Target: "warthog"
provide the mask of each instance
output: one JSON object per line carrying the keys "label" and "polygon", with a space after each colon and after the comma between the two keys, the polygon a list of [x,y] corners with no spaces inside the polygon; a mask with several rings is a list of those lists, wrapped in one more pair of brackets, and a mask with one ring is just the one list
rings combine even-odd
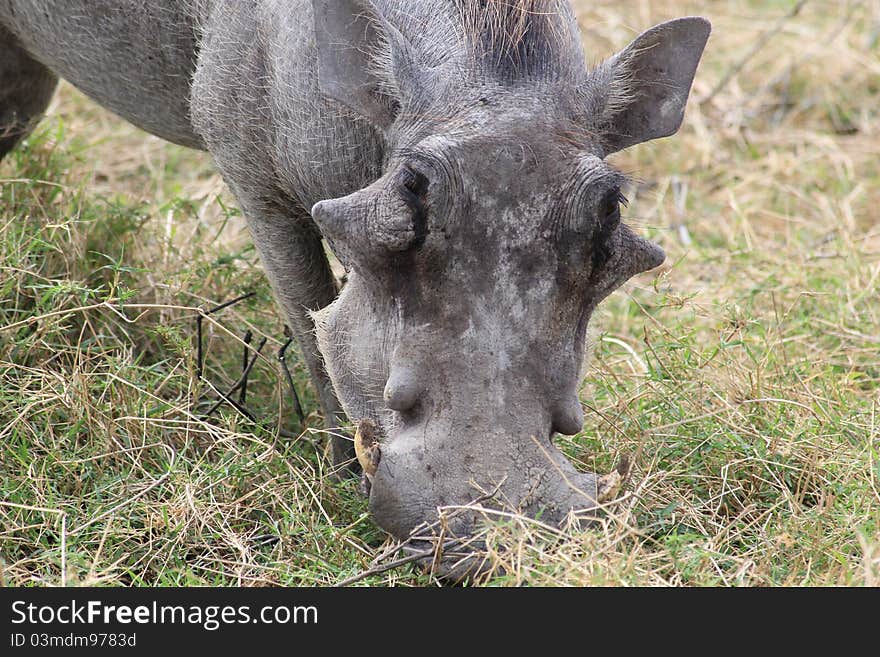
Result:
{"label": "warthog", "polygon": [[[130,122],[171,142],[209,151],[246,216],[265,269],[310,371],[328,426],[368,421],[378,441],[369,451],[370,507],[378,525],[399,538],[437,517],[439,507],[464,504],[486,491],[495,492],[494,500],[551,523],[596,506],[597,476],[578,472],[552,443],[553,433],[574,434],[582,429],[583,415],[577,392],[582,379],[587,324],[597,304],[630,277],[662,264],[664,252],[620,222],[624,176],[604,161],[609,153],[678,131],[696,67],[711,30],[707,20],[693,16],[659,24],[591,71],[586,65],[574,12],[561,0],[0,0],[0,156],[11,149],[44,110],[60,76]],[[349,274],[340,294],[321,244],[324,237]],[[353,458],[351,440],[336,439],[331,452],[337,465]],[[451,531],[471,533],[473,518],[461,513]]]}

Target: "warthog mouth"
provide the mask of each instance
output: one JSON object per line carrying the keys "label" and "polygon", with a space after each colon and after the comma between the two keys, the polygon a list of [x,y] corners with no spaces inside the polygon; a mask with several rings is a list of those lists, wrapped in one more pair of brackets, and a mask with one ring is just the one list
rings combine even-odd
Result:
{"label": "warthog mouth", "polygon": [[[488,546],[490,542],[487,538],[498,522],[507,522],[555,535],[563,534],[567,531],[587,529],[598,522],[607,508],[615,504],[629,476],[630,460],[623,458],[615,471],[605,474],[578,473],[578,483],[571,481],[561,472],[571,490],[563,505],[567,510],[560,516],[545,518],[512,505],[505,498],[503,480],[489,490],[483,489],[470,481],[474,494],[471,500],[461,504],[435,506],[435,517],[418,524],[403,537],[395,532],[398,541],[375,558],[371,572],[381,572],[412,563],[446,583],[459,583],[484,579],[504,573],[505,568],[494,560]],[[359,422],[355,437],[355,448],[363,473],[360,490],[369,497],[373,491],[373,483],[382,460],[382,446],[378,440],[379,432],[371,420]],[[591,491],[580,490],[577,484],[591,483]]]}

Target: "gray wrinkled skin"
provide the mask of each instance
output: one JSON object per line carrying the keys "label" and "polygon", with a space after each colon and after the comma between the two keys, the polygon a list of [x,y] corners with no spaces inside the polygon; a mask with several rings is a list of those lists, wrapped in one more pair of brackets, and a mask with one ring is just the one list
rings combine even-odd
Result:
{"label": "gray wrinkled skin", "polygon": [[[596,504],[596,476],[578,472],[552,444],[552,433],[577,434],[584,420],[577,392],[582,376],[587,324],[596,305],[631,276],[661,264],[664,252],[619,223],[618,194],[624,179],[603,158],[617,149],[676,133],[710,26],[703,18],[678,19],[654,28],[592,72],[587,70],[573,13],[562,0],[432,0],[408,3],[403,0],[0,0],[0,156],[9,150],[45,108],[58,74],[139,127],[177,143],[208,150],[243,208],[269,278],[309,366],[329,424],[370,419],[378,426],[381,458],[372,482],[370,506],[378,524],[399,538],[437,515],[437,507],[466,503],[486,491],[499,490],[495,502],[554,523]],[[348,269],[348,283],[339,296],[321,247],[322,235]],[[352,453],[344,441],[336,441],[333,458],[340,463]],[[462,514],[453,530],[468,533],[472,519]]]}

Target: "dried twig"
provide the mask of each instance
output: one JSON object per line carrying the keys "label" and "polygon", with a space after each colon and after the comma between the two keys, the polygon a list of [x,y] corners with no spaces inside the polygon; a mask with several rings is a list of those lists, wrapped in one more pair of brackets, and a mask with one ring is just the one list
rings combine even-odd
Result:
{"label": "dried twig", "polygon": [[206,310],[202,308],[198,308],[198,314],[196,317],[197,349],[197,358],[196,371],[197,379],[201,379],[203,375],[204,354],[203,347],[203,318],[218,312],[239,302],[254,296],[256,292],[250,292]]}
{"label": "dried twig", "polygon": [[244,345],[243,352],[241,383],[239,390],[239,404],[246,405],[247,383],[249,373],[256,356],[251,361],[249,352],[250,346],[253,336],[252,330],[247,330],[243,338]]}
{"label": "dried twig", "polygon": [[257,293],[253,292],[250,292],[245,294],[223,303],[210,309],[205,311],[205,315],[210,315],[218,312],[226,308],[252,297]]}
{"label": "dried twig", "polygon": [[290,389],[294,405],[294,409],[299,419],[301,427],[305,427],[305,415],[296,389],[294,383],[293,378],[286,360],[286,352],[295,338],[289,337],[279,350],[277,358],[280,363]]}
{"label": "dried twig", "polygon": [[250,373],[258,358],[268,339],[264,337],[258,346],[253,356],[247,364],[241,376],[225,394],[219,393],[221,397],[206,413],[204,417],[206,419],[214,413],[224,401],[228,402],[233,405],[236,409],[245,413],[250,419],[254,419],[253,414],[248,411],[241,400],[233,403],[232,396],[236,391],[245,386]]}
{"label": "dried twig", "polygon": [[[431,557],[436,553],[438,547],[431,547],[419,551],[415,551],[405,556],[383,564],[377,564],[358,574],[341,581],[334,585],[334,587],[345,587],[376,574],[380,574],[407,564]],[[456,538],[445,541],[439,549],[444,550],[462,543],[464,539],[460,539]],[[400,545],[395,552],[401,550],[404,545]]]}
{"label": "dried twig", "polygon": [[[221,398],[209,410],[212,413],[225,401],[249,420],[253,422],[257,422],[256,416],[248,409],[240,404],[236,400],[225,394],[209,382],[209,384]],[[204,419],[208,419],[207,413]]]}

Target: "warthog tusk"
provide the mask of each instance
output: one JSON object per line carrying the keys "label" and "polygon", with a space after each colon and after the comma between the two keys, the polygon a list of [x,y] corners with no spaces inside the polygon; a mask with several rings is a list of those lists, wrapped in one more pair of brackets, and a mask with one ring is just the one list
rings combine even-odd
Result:
{"label": "warthog tusk", "polygon": [[620,473],[616,471],[612,471],[611,473],[597,477],[597,502],[601,504],[615,499],[618,495],[622,487],[623,482],[623,478]]}
{"label": "warthog tusk", "polygon": [[354,438],[355,453],[360,464],[367,479],[371,482],[377,470],[381,456],[377,436],[377,428],[374,422],[369,419],[363,419],[358,424]]}

